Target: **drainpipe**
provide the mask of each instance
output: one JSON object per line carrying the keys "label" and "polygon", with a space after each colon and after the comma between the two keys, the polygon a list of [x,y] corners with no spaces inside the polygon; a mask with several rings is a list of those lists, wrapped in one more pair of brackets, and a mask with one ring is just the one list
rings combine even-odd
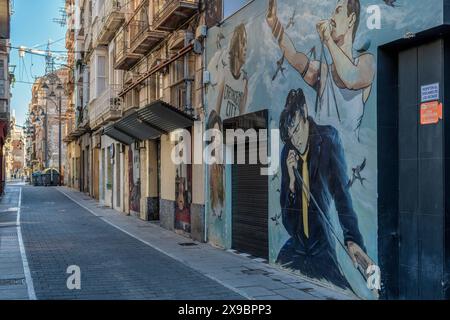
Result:
{"label": "drainpipe", "polygon": [[[209,173],[208,166],[204,163],[204,172],[205,170],[204,179],[204,200],[205,204],[204,213],[204,242],[207,243],[208,241],[208,214],[207,214],[209,206]],[[204,113],[205,118],[203,122],[203,132],[206,132],[207,120],[206,100],[206,96],[205,91],[206,87],[204,83],[204,73],[206,69],[207,58],[206,47],[206,38],[203,42],[202,66],[202,92],[201,91],[202,99],[202,105]],[[202,150],[204,150],[205,145],[203,136],[201,140],[202,142]]]}

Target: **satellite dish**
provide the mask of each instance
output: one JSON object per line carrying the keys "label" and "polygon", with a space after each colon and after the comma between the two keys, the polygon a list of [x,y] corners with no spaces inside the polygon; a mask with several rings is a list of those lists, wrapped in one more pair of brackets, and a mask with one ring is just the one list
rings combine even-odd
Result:
{"label": "satellite dish", "polygon": [[194,40],[193,41],[193,50],[195,54],[199,54],[199,55],[203,53],[203,47],[200,41],[196,39]]}

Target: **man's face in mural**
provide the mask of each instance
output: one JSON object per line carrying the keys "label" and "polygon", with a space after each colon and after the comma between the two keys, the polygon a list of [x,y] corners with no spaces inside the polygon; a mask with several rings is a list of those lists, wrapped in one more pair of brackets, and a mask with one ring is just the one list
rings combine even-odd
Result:
{"label": "man's face in mural", "polygon": [[[355,13],[349,13],[348,6],[348,0],[339,0],[329,22],[329,31],[332,38],[336,44],[341,45],[344,43],[344,40],[347,35],[351,35],[353,41],[353,36],[354,30],[357,26],[356,24],[357,18]],[[325,39],[326,35],[327,31],[325,31]]]}
{"label": "man's face in mural", "polygon": [[309,133],[309,124],[307,118],[308,117],[307,112],[307,108],[305,105],[305,117],[303,117],[299,111],[296,112],[295,117],[289,127],[288,131],[291,143],[297,150],[300,154],[304,155],[308,147]]}

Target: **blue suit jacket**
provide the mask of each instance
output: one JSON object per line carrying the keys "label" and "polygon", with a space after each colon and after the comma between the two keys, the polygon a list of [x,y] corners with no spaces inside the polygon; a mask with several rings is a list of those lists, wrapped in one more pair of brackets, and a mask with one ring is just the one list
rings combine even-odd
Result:
{"label": "blue suit jacket", "polygon": [[[326,218],[330,221],[330,210],[333,200],[337,211],[345,242],[352,241],[356,243],[365,251],[363,239],[359,231],[358,220],[353,208],[351,196],[347,186],[349,180],[343,147],[337,130],[330,126],[319,126],[309,117],[310,126],[309,149],[309,158],[310,190]],[[335,255],[335,237],[330,230],[329,224],[324,221],[315,203],[312,199],[309,206],[309,229],[310,237],[306,238],[304,233],[302,213],[302,196],[301,183],[296,185],[295,194],[291,193],[289,186],[289,176],[286,162],[290,151],[292,147],[286,145],[282,151],[281,162],[282,172],[281,203],[283,223],[291,238],[286,245],[300,254],[313,255],[320,255],[324,250],[328,250]],[[298,166],[300,174],[303,162],[300,158]]]}

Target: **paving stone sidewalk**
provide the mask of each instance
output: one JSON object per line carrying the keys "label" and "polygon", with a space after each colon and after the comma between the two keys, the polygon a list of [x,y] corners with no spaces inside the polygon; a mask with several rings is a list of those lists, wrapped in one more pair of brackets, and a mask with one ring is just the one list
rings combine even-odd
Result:
{"label": "paving stone sidewalk", "polygon": [[247,299],[260,300],[346,300],[358,299],[353,295],[347,294],[326,287],[257,260],[228,251],[215,248],[207,244],[198,243],[194,246],[181,246],[181,244],[192,241],[171,231],[161,228],[158,224],[143,221],[102,206],[96,201],[83,194],[61,186],[58,190],[82,207],[109,224],[170,257],[197,271]]}
{"label": "paving stone sidewalk", "polygon": [[17,210],[18,205],[19,187],[12,187],[8,186],[6,190],[5,195],[0,198],[0,300],[26,300],[29,298],[25,278],[20,249],[17,230]]}

